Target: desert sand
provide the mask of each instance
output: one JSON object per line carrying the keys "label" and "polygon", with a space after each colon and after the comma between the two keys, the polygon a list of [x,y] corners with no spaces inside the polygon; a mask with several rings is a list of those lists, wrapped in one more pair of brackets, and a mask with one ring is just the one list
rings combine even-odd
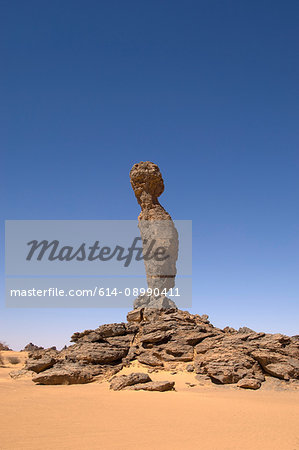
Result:
{"label": "desert sand", "polygon": [[[110,391],[107,382],[65,386],[37,386],[28,378],[14,380],[10,378],[9,373],[13,368],[21,368],[26,357],[25,353],[3,352],[4,356],[14,355],[22,359],[19,365],[10,365],[4,360],[6,368],[0,368],[0,450],[109,449],[217,449],[227,450],[248,449],[299,450],[299,390],[292,387],[285,387],[277,380],[267,380],[259,391],[243,390],[231,385],[215,385],[209,381],[197,381],[193,373],[178,373],[174,375],[168,372],[150,373],[153,380],[173,380],[176,384],[176,392]],[[148,372],[145,368],[133,363],[132,367],[123,369],[121,373],[136,371]]]}

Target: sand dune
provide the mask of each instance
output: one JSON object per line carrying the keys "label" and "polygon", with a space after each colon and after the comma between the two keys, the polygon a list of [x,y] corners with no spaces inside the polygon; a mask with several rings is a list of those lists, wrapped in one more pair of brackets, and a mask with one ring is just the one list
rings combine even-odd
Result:
{"label": "sand dune", "polygon": [[[175,380],[177,392],[142,392],[126,391],[114,392],[109,390],[108,383],[95,383],[84,385],[58,386],[37,386],[29,379],[12,380],[9,376],[10,368],[1,368],[0,373],[0,450],[98,449],[197,449],[226,450],[249,449],[294,450],[299,449],[299,390],[283,388],[279,381],[266,381],[261,389],[257,391],[240,390],[235,386],[217,386],[208,381],[198,382],[192,373],[151,373],[153,380]],[[126,373],[137,369],[133,367],[122,371]],[[186,383],[197,384],[193,388]]]}

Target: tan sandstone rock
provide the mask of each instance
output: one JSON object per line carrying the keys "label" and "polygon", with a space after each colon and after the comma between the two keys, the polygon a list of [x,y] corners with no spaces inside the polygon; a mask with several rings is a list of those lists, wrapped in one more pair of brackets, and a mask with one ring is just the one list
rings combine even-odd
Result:
{"label": "tan sandstone rock", "polygon": [[[138,202],[141,207],[141,212],[138,218],[140,234],[142,239],[144,260],[148,287],[161,293],[157,296],[142,295],[137,298],[133,307],[137,308],[145,306],[158,309],[175,307],[175,303],[166,297],[165,293],[171,288],[175,287],[176,263],[178,256],[178,234],[170,215],[159,203],[158,198],[164,191],[164,182],[160,171],[157,165],[151,162],[148,161],[135,164],[130,171],[130,176],[131,184]],[[146,259],[145,255],[147,255],[152,245],[153,242],[152,255],[159,248],[164,249],[163,259],[157,258]]]}

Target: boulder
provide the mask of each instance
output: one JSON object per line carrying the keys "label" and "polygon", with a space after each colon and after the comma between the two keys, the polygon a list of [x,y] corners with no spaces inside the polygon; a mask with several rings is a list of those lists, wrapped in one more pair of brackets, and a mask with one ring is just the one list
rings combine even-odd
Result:
{"label": "boulder", "polygon": [[131,311],[127,314],[127,321],[130,322],[136,322],[138,323],[142,321],[143,317],[142,312],[143,312],[143,308],[138,308]]}
{"label": "boulder", "polygon": [[200,319],[205,323],[210,323],[208,319],[209,319],[209,316],[206,314],[204,314],[200,316]]}
{"label": "boulder", "polygon": [[153,381],[149,382],[140,384],[136,384],[132,386],[129,386],[124,389],[128,390],[140,390],[153,391],[157,391],[161,392],[173,390],[174,388],[175,382],[165,381]]}
{"label": "boulder", "polygon": [[39,373],[44,371],[54,366],[54,365],[56,361],[55,359],[50,357],[45,356],[38,359],[28,359],[25,366],[27,370],[32,371],[36,373]]}
{"label": "boulder", "polygon": [[137,358],[138,361],[143,364],[156,367],[163,367],[163,363],[159,357],[160,355],[156,354],[158,353],[148,352],[143,352],[145,353],[141,353]]}
{"label": "boulder", "polygon": [[111,381],[110,382],[110,389],[115,390],[121,390],[129,386],[131,386],[136,384],[140,385],[140,384],[149,382],[152,380],[151,379],[148,374],[144,373],[138,373],[140,372],[136,373],[132,373],[128,375],[121,375],[113,377]]}
{"label": "boulder", "polygon": [[207,374],[213,382],[221,384],[231,384],[236,383],[241,379],[247,376],[252,378],[256,378],[255,375],[260,375],[262,371],[254,359],[247,355],[242,353],[236,349],[236,351],[223,349],[220,353],[212,349],[206,353],[198,360],[196,360],[195,367],[195,372],[199,374]]}
{"label": "boulder", "polygon": [[93,342],[100,341],[104,338],[118,336],[125,335],[127,331],[124,323],[115,323],[111,324],[107,324],[99,326],[96,330],[86,330],[81,333],[74,333],[71,338],[71,342],[79,342],[83,340],[83,342]]}
{"label": "boulder", "polygon": [[240,327],[238,331],[240,333],[246,333],[246,334],[254,332],[253,330],[245,326],[244,327]]}
{"label": "boulder", "polygon": [[169,342],[167,345],[163,346],[163,348],[162,359],[166,361],[178,361],[185,362],[192,361],[194,356],[194,351],[192,346],[188,345],[181,344],[173,342]]}
{"label": "boulder", "polygon": [[104,340],[111,346],[116,347],[129,348],[134,338],[134,334],[127,334],[127,335],[111,337],[108,337]]}
{"label": "boulder", "polygon": [[66,351],[65,355],[66,359],[73,361],[79,361],[87,363],[96,364],[105,364],[114,363],[119,361],[127,355],[128,351],[128,346],[126,347],[110,346],[106,344],[96,343],[85,343],[81,344],[76,344],[71,347]]}
{"label": "boulder", "polygon": [[169,339],[172,334],[172,332],[170,331],[156,331],[141,336],[140,339],[141,343],[146,344],[151,343],[155,343],[155,344],[163,342]]}
{"label": "boulder", "polygon": [[36,349],[30,352],[28,352],[28,362],[32,360],[38,360],[46,358],[50,359],[52,358],[56,360],[60,357],[58,355],[61,353],[57,351],[55,346],[50,348],[44,349]]}
{"label": "boulder", "polygon": [[252,378],[244,378],[240,380],[239,380],[237,384],[238,387],[246,389],[251,389],[256,390],[260,388],[261,387],[261,383],[257,380]]}
{"label": "boulder", "polygon": [[34,376],[32,380],[37,384],[46,385],[60,385],[81,384],[85,384],[91,382],[94,376],[82,367],[80,367],[69,365],[64,366],[57,366]]}
{"label": "boulder", "polygon": [[236,331],[234,328],[227,326],[224,328],[223,327],[223,332],[228,333],[237,333],[237,329]]}
{"label": "boulder", "polygon": [[186,335],[182,338],[182,342],[186,344],[194,346],[203,341],[204,339],[215,336],[215,333],[211,333],[198,331],[191,331],[190,333],[186,333]]}

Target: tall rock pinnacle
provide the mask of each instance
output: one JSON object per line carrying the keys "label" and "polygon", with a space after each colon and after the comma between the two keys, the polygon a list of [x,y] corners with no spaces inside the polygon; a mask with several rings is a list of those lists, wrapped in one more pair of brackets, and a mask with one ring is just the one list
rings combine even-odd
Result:
{"label": "tall rock pinnacle", "polygon": [[[176,307],[175,303],[166,297],[166,292],[175,286],[176,267],[176,263],[178,256],[178,234],[170,215],[162,206],[157,199],[164,192],[164,184],[162,176],[158,166],[151,162],[148,161],[135,164],[130,171],[130,176],[131,184],[138,202],[142,208],[138,218],[138,224],[143,244],[143,252],[148,288],[152,290],[153,294],[140,296],[135,300],[134,308],[142,307],[159,308],[171,308]],[[165,258],[154,258],[148,259],[145,257],[150,249],[154,254],[154,250],[159,248],[164,249]]]}

